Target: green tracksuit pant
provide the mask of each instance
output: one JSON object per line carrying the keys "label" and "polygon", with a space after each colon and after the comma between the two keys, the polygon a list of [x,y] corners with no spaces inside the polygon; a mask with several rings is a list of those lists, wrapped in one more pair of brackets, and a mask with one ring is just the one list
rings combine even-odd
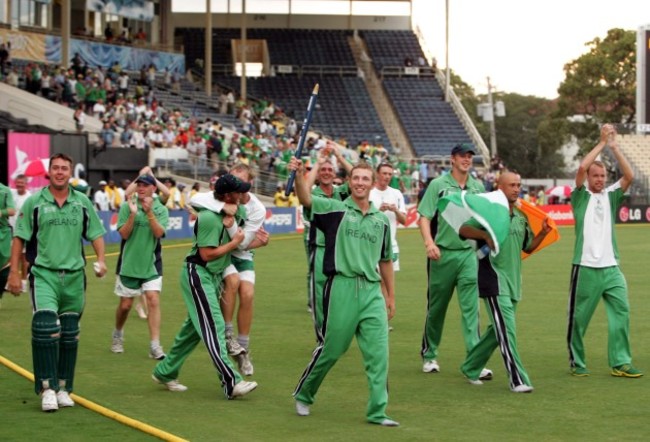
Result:
{"label": "green tracksuit pant", "polygon": [[33,313],[32,322],[32,353],[34,369],[35,391],[38,395],[45,387],[59,391],[61,381],[65,383],[65,390],[69,392],[73,391],[79,340],[79,321],[84,308],[86,279],[84,269],[73,271],[58,271],[32,265],[29,272]]}
{"label": "green tracksuit pant", "polygon": [[461,323],[465,346],[467,353],[479,341],[479,304],[477,278],[478,268],[476,253],[471,249],[453,250],[441,249],[441,256],[438,261],[428,259],[428,308],[423,335],[421,353],[424,361],[437,359],[447,309],[455,288],[457,289],[457,294],[461,312]]}
{"label": "green tracksuit pant", "polygon": [[221,276],[216,276],[203,267],[192,263],[184,263],[180,278],[183,297],[188,311],[188,315],[176,337],[172,347],[165,359],[158,363],[154,370],[154,375],[160,380],[166,382],[177,379],[180,371],[186,359],[202,339],[218,372],[225,395],[231,399],[234,386],[243,379],[234,367],[228,356],[225,340],[225,325],[220,307],[218,296],[221,280]]}
{"label": "green tracksuit pant", "polygon": [[327,280],[323,292],[323,339],[314,350],[312,359],[302,375],[293,394],[296,400],[306,404],[313,404],[315,396],[326,375],[338,360],[348,349],[353,337],[356,336],[358,345],[363,357],[370,393],[366,414],[368,422],[379,423],[388,417],[385,412],[388,400],[387,382],[388,368],[388,325],[386,307],[379,282],[370,282],[362,277],[349,278],[338,275]]}
{"label": "green tracksuit pant", "polygon": [[569,353],[569,361],[572,368],[578,367],[586,368],[585,352],[583,339],[592,316],[601,298],[604,302],[608,323],[608,361],[611,368],[631,363],[631,354],[629,342],[629,306],[626,281],[618,266],[602,268],[591,268],[574,264],[571,277],[568,318],[569,320],[567,337]]}
{"label": "green tracksuit pant", "polygon": [[531,385],[528,375],[521,362],[517,349],[515,312],[516,312],[517,301],[508,296],[485,297],[485,303],[491,319],[491,323],[486,331],[481,337],[479,341],[468,353],[465,361],[461,367],[461,372],[470,379],[475,380],[479,379],[480,373],[487,363],[495,349],[499,347],[509,379],[511,389],[519,385]]}

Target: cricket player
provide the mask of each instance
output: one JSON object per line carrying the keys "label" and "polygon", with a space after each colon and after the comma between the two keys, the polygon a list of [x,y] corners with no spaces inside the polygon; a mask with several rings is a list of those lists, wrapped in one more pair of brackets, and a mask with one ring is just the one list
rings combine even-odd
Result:
{"label": "cricket player", "polygon": [[[311,190],[311,195],[342,201],[349,196],[349,188],[348,184],[337,186],[333,184],[336,174],[330,155],[334,154],[338,162],[342,164],[349,176],[352,166],[335,147],[328,147],[320,151],[315,165],[306,177],[306,184]],[[322,300],[323,287],[327,278],[323,273],[322,269],[325,241],[322,231],[310,227],[308,233],[307,247],[309,260],[308,264],[309,282],[309,298],[308,305],[312,312],[317,341],[322,338],[320,331],[323,317]],[[303,207],[303,218],[311,223],[311,213],[309,208]],[[317,178],[319,185],[313,186]]]}
{"label": "cricket player", "polygon": [[[457,144],[451,151],[451,171],[431,181],[417,210],[420,215],[420,231],[423,238],[428,260],[428,290],[427,294],[428,306],[421,349],[423,364],[422,371],[428,373],[435,373],[441,371],[437,360],[447,308],[456,287],[460,307],[462,331],[467,353],[479,342],[479,305],[477,280],[478,262],[476,253],[468,242],[461,239],[458,235],[437,212],[437,205],[440,198],[450,193],[464,190],[470,193],[485,193],[484,185],[469,174],[475,152],[473,146],[466,144]],[[491,379],[492,373],[488,368],[481,373],[481,379],[486,380]]]}
{"label": "cricket player", "polygon": [[[387,382],[388,368],[388,321],[395,313],[390,227],[387,217],[371,204],[368,197],[374,183],[374,170],[364,162],[352,168],[349,182],[351,196],[343,201],[313,196],[301,172],[302,164],[300,160],[293,158],[289,166],[290,170],[296,170],[296,187],[299,200],[307,208],[311,210],[312,227],[323,232],[325,240],[323,267],[323,272],[327,277],[322,296],[323,320],[321,329],[322,337],[313,353],[312,359],[302,375],[294,392],[296,410],[299,416],[308,416],[316,394],[328,372],[346,351],[355,335],[363,357],[370,393],[366,414],[366,421],[384,426],[399,426],[397,422],[388,417],[386,413],[388,398]],[[386,282],[387,296],[382,295],[380,283],[382,279]]]}
{"label": "cricket player", "polygon": [[[604,302],[608,320],[608,360],[612,376],[630,378],[640,378],[644,373],[633,366],[629,341],[629,304],[626,280],[619,266],[619,252],[616,240],[615,227],[616,214],[634,177],[632,168],[618,146],[615,127],[606,123],[601,129],[600,141],[582,160],[576,176],[576,186],[571,195],[571,201],[575,222],[575,242],[570,287],[567,340],[571,373],[575,376],[589,376],[590,372],[587,367],[583,340],[590,320],[600,300]],[[607,146],[614,155],[623,174],[622,178],[605,188],[607,174],[604,164],[596,159]]]}
{"label": "cricket player", "polygon": [[[491,324],[475,346],[468,353],[465,361],[461,367],[461,371],[472,385],[483,385],[479,378],[482,370],[496,348],[500,349],[508,376],[511,391],[517,393],[529,393],[533,391],[532,385],[520,359],[517,346],[515,312],[521,298],[522,250],[531,254],[541,243],[551,229],[545,221],[540,232],[534,236],[526,217],[515,205],[521,190],[521,178],[517,174],[510,172],[503,172],[499,178],[498,187],[506,195],[510,210],[510,225],[509,234],[500,248],[499,254],[494,257],[488,254],[479,261],[478,274],[479,295],[484,300],[491,319]],[[495,248],[489,233],[481,227],[478,222],[472,220],[460,228],[460,235],[465,238],[474,239],[481,245],[487,243],[491,250]]]}
{"label": "cricket player", "polygon": [[120,299],[116,312],[115,328],[113,332],[111,351],[115,353],[124,353],[124,335],[123,330],[135,297],[145,295],[148,312],[147,317],[150,336],[150,347],[149,356],[159,361],[165,357],[160,341],[160,326],[161,322],[160,297],[162,286],[162,273],[163,269],[161,239],[165,234],[168,223],[168,209],[160,202],[159,198],[152,198],[156,188],[156,180],[152,175],[144,174],[136,178],[137,193],[127,199],[127,204],[122,204],[119,210],[117,229],[122,239],[118,261],[115,288],[115,293]]}
{"label": "cricket player", "polygon": [[[177,381],[178,375],[186,359],[202,339],[219,375],[224,393],[228,399],[246,395],[257,387],[257,383],[244,381],[241,375],[233,366],[228,356],[225,341],[225,326],[218,299],[223,272],[230,263],[230,255],[244,239],[244,231],[238,227],[243,223],[245,215],[241,207],[235,217],[207,210],[200,210],[194,229],[193,247],[186,257],[181,273],[181,288],[184,300],[188,310],[188,316],[181,328],[167,357],[158,363],[153,372],[153,380],[164,385],[168,390],[177,392],[184,391],[188,388]],[[243,193],[250,191],[250,184],[242,181],[228,173],[216,180],[214,197],[228,204],[239,204]]]}
{"label": "cricket player", "polygon": [[106,273],[103,236],[105,230],[89,199],[69,186],[73,163],[72,157],[62,154],[55,154],[50,159],[48,172],[50,184],[34,194],[25,201],[18,219],[12,247],[9,289],[14,295],[21,292],[20,260],[24,244],[26,243],[26,255],[30,264],[29,275],[33,313],[31,328],[35,387],[36,393],[41,395],[43,412],[55,411],[60,407],[74,406],[74,402],[68,394],[73,391],[79,336],[79,321],[85,304],[85,262],[82,240],[90,241],[97,256],[95,267],[96,276],[101,277]]}
{"label": "cricket player", "polygon": [[[242,193],[241,203],[245,210],[246,216],[243,228],[245,238],[232,253],[231,259],[232,263],[224,270],[224,277],[225,285],[221,302],[222,311],[224,316],[227,346],[230,354],[236,357],[239,369],[243,375],[250,376],[254,374],[254,369],[249,352],[250,335],[253,319],[253,309],[255,286],[254,249],[268,244],[268,233],[264,230],[263,225],[266,218],[266,208],[254,194],[250,192]],[[244,164],[237,164],[231,168],[230,173],[244,182],[252,183],[253,177],[251,168]],[[237,314],[237,337],[234,336],[233,318],[238,297],[239,299]]]}
{"label": "cricket player", "polygon": [[14,216],[16,212],[15,205],[11,189],[0,182],[0,304],[7,281],[10,269],[10,264],[12,233],[12,227],[10,223],[10,217]]}
{"label": "cricket player", "polygon": [[[393,177],[394,171],[393,166],[389,163],[381,163],[376,170],[376,182],[375,187],[371,190],[369,198],[373,205],[387,216],[390,222],[393,259],[393,271],[396,272],[400,270],[399,259],[399,247],[397,241],[397,223],[404,225],[406,221],[406,209],[403,194],[398,190],[389,186],[390,181]],[[385,285],[382,280],[382,292],[386,295],[386,290]]]}

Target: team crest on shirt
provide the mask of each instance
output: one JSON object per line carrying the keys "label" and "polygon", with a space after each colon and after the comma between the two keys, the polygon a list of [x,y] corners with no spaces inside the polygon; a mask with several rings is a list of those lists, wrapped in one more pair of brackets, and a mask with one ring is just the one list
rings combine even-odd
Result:
{"label": "team crest on shirt", "polygon": [[355,223],[359,222],[359,217],[354,213],[348,213],[346,217],[347,222],[351,222]]}

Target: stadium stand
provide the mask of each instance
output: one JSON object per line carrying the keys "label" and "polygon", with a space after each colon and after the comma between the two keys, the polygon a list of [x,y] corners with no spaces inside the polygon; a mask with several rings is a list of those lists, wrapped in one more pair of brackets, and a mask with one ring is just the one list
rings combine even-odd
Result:
{"label": "stadium stand", "polygon": [[420,59],[425,60],[422,49],[415,34],[409,30],[366,30],[360,32],[360,36],[364,39],[369,50],[374,65],[377,71],[381,72],[382,68],[386,66],[403,66],[410,62],[413,66],[417,66]]}
{"label": "stadium stand", "polygon": [[[355,77],[344,77],[330,76],[324,77],[304,76],[300,78],[294,77],[269,77],[249,78],[247,87],[251,95],[258,97],[266,97],[281,107],[286,115],[298,121],[302,120],[310,92],[317,82],[320,86],[320,90],[317,109],[314,113],[312,124],[313,129],[335,139],[344,138],[353,145],[363,140],[382,144],[390,150],[390,144],[362,80]],[[239,87],[239,77],[218,77],[219,84],[235,89]]]}
{"label": "stadium stand", "polygon": [[[444,93],[432,72],[425,59],[422,49],[414,32],[406,30],[399,31],[377,30],[360,32],[376,70],[383,79],[383,86],[402,124],[416,156],[447,156],[451,147],[458,143],[474,144],[450,104],[444,101]],[[422,70],[423,76],[418,71],[408,75],[403,69],[395,70],[399,67],[414,67]],[[389,67],[392,74],[388,75]]]}
{"label": "stadium stand", "polygon": [[[247,34],[248,39],[266,39],[268,46],[271,65],[324,66],[348,66],[355,77],[332,75],[322,76],[304,75],[299,78],[295,75],[271,77],[249,78],[247,85],[247,93],[255,98],[271,100],[283,110],[285,114],[301,122],[309,95],[315,83],[320,83],[319,106],[312,123],[313,129],[335,139],[343,138],[354,144],[364,140],[380,143],[391,151],[391,145],[362,80],[356,77],[355,61],[347,40],[352,33],[348,31],[293,29],[250,29]],[[232,64],[230,41],[240,37],[240,29],[218,29],[213,32],[213,47],[215,64]],[[204,46],[204,30],[195,28],[176,28],[176,35],[183,37],[187,64],[192,65],[195,60],[203,57]],[[239,92],[240,85],[239,77],[219,75],[218,68],[213,78],[217,84]]]}
{"label": "stadium stand", "polygon": [[[272,65],[327,65],[354,66],[355,62],[347,42],[347,37],[352,34],[351,31],[299,29],[254,29],[247,30],[247,39],[266,39],[268,45]],[[198,28],[176,28],[175,35],[183,39],[187,66],[194,66],[196,59],[204,59],[205,45],[205,30]],[[240,29],[225,28],[213,30],[213,63],[218,64],[232,64],[231,40],[240,38]]]}

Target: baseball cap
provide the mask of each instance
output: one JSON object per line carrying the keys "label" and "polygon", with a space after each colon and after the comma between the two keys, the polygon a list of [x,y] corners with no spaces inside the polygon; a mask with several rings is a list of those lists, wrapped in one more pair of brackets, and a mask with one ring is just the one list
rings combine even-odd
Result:
{"label": "baseball cap", "polygon": [[156,182],[154,177],[150,175],[141,175],[134,181],[137,183],[142,183],[155,186]]}
{"label": "baseball cap", "polygon": [[451,155],[470,153],[474,155],[476,154],[474,147],[471,144],[467,143],[461,143],[456,145],[452,148]]}
{"label": "baseball cap", "polygon": [[244,193],[249,191],[251,186],[250,183],[243,182],[243,181],[231,174],[225,174],[218,179],[215,184],[215,193],[222,195],[233,192],[237,192]]}
{"label": "baseball cap", "polygon": [[98,184],[98,185],[102,186],[100,185],[107,185],[107,182],[104,180],[100,180]]}

